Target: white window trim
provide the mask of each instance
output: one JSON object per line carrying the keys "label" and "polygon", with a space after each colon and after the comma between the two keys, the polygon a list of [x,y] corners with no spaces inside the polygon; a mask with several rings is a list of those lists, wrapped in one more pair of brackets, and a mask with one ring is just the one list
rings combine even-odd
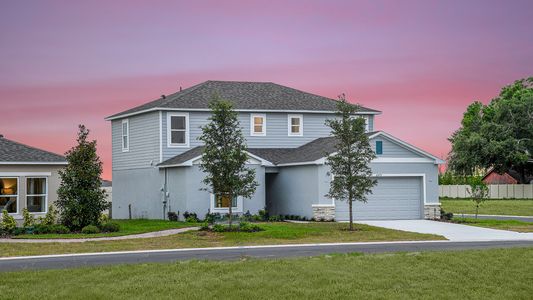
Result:
{"label": "white window trim", "polygon": [[[250,114],[250,135],[253,136],[266,136],[266,127],[267,125],[266,114]],[[262,132],[258,133],[254,132],[254,119],[255,117],[259,117],[263,118],[263,121]]]}
{"label": "white window trim", "polygon": [[[129,151],[130,141],[130,134],[129,119],[123,119],[121,123],[121,136],[122,152],[127,152]],[[124,134],[124,124],[126,124],[127,130],[127,132],[125,136]],[[126,137],[127,145],[127,147],[125,147],[124,142],[124,137]]]}
{"label": "white window trim", "polygon": [[[289,114],[288,117],[288,136],[303,136],[303,129],[304,131],[303,124],[303,115],[301,114]],[[293,118],[298,118],[299,120],[299,132],[297,133],[293,133],[291,129],[292,129],[292,122],[291,122]]]}
{"label": "white window trim", "polygon": [[[26,177],[26,209],[28,205],[28,197],[31,196],[44,196],[44,202],[45,200],[44,207],[44,211],[38,212],[28,212],[31,214],[46,214],[48,211],[48,192],[49,190],[48,185],[48,181],[49,181],[47,177]],[[45,179],[45,194],[28,194],[27,185],[28,179]]]}
{"label": "white window trim", "polygon": [[[187,113],[167,113],[167,143],[167,147],[172,148],[188,148],[189,146],[189,132],[190,128],[189,123],[189,114]],[[171,118],[174,117],[185,117],[185,143],[182,144],[178,143],[172,143],[171,138],[171,134],[172,130],[171,125]]]}
{"label": "white window trim", "polygon": [[[17,208],[16,212],[12,213],[7,213],[10,215],[18,215],[20,211],[20,188],[20,177],[14,176],[2,176],[0,179],[16,179],[17,181],[17,185],[16,204],[16,208]],[[14,196],[8,195],[4,195],[4,197],[12,197]]]}
{"label": "white window trim", "polygon": [[[215,207],[215,199],[214,194],[210,193],[210,212],[213,213],[229,213],[229,208],[219,208]],[[238,196],[237,199],[237,207],[232,207],[232,213],[242,213],[243,211],[243,200],[242,196]]]}

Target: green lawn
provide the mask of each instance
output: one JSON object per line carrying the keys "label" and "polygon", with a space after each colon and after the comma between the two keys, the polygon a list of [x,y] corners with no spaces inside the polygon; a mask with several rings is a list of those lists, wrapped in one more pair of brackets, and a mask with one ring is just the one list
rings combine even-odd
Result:
{"label": "green lawn", "polygon": [[[533,216],[533,200],[527,200],[488,200],[481,205],[479,212],[479,214],[506,215]],[[467,214],[471,214],[475,213],[475,206],[473,201],[468,199],[462,199],[458,200],[452,199],[441,199],[441,207],[447,212],[452,212],[456,214],[464,213]]]}
{"label": "green lawn", "polygon": [[515,220],[498,220],[484,219],[466,218],[454,217],[452,221],[456,223],[490,228],[520,232],[533,232],[533,222],[527,222]]}
{"label": "green lawn", "polygon": [[395,253],[368,255],[356,254],[330,255],[318,257],[268,260],[246,259],[230,262],[200,261],[186,261],[177,263],[124,265],[58,270],[34,271],[3,273],[0,283],[1,297],[7,299],[174,299],[391,299],[530,299],[533,294],[533,248],[504,249],[410,253]]}
{"label": "green lawn", "polygon": [[120,236],[144,233],[163,230],[196,226],[200,226],[197,224],[182,222],[174,222],[163,220],[132,219],[134,220],[112,220],[120,225],[120,231],[108,233],[88,234],[83,234],[79,233],[75,234],[41,234],[37,235],[27,234],[15,236],[12,238],[37,239],[64,238],[90,238],[101,237]]}
{"label": "green lawn", "polygon": [[157,249],[226,246],[279,244],[314,243],[339,242],[397,241],[402,240],[436,240],[445,239],[441,236],[400,231],[360,224],[356,225],[357,231],[352,232],[345,230],[349,225],[345,223],[318,223],[298,224],[282,222],[278,223],[263,223],[259,225],[266,230],[259,232],[250,233],[230,232],[224,233],[202,232],[188,232],[165,237],[111,241],[95,241],[80,243],[40,243],[36,244],[26,243],[0,243],[0,256],[13,256],[70,253],[115,251]]}

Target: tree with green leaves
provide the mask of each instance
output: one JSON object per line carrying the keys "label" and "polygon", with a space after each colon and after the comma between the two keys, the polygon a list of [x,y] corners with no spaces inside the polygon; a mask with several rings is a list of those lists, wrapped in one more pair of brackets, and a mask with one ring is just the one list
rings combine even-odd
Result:
{"label": "tree with green leaves", "polygon": [[201,189],[207,191],[213,194],[216,202],[220,201],[223,205],[228,207],[229,226],[232,227],[232,207],[233,199],[238,197],[249,198],[255,193],[258,184],[255,180],[255,170],[246,167],[246,163],[248,159],[246,141],[240,127],[238,119],[238,113],[234,111],[232,103],[222,99],[218,95],[214,95],[209,105],[212,114],[209,118],[209,123],[202,127],[202,135],[198,138],[205,143],[203,151],[202,162],[199,167],[206,175],[202,182],[207,186]]}
{"label": "tree with green leaves", "polygon": [[326,163],[330,168],[330,172],[333,176],[330,184],[330,188],[329,192],[326,196],[333,199],[347,201],[349,206],[349,218],[350,222],[349,229],[354,231],[353,224],[353,202],[358,201],[367,202],[367,194],[372,193],[372,187],[376,185],[377,181],[372,178],[372,171],[370,167],[370,163],[376,156],[370,145],[368,137],[365,131],[365,120],[356,116],[359,107],[348,103],[344,95],[340,95],[337,107],[337,116],[335,119],[327,120],[326,123],[332,130],[332,134],[336,139],[336,152],[328,155]]}
{"label": "tree with green leaves", "polygon": [[60,213],[61,223],[74,231],[79,230],[88,225],[97,225],[101,214],[109,206],[106,200],[106,193],[101,188],[102,163],[96,152],[96,140],[88,141],[89,130],[83,125],[79,125],[79,130],[77,140],[77,145],[69,150],[66,154],[67,165],[64,169],[59,171],[61,180],[61,184],[58,190],[58,199],[56,203]]}
{"label": "tree with green leaves", "polygon": [[452,149],[449,155],[449,167],[455,173],[463,175],[471,175],[480,170],[486,171],[491,168],[500,174],[512,169],[520,174],[521,183],[526,183],[527,176],[533,174],[533,77],[518,80],[502,89],[499,96],[486,105],[476,101],[469,106],[464,114],[461,126],[449,139],[452,144]]}
{"label": "tree with green leaves", "polygon": [[469,186],[468,191],[472,200],[474,203],[476,208],[475,217],[477,220],[479,208],[482,203],[488,199],[489,195],[489,189],[487,185],[480,179],[479,180],[475,180],[471,182],[470,182]]}

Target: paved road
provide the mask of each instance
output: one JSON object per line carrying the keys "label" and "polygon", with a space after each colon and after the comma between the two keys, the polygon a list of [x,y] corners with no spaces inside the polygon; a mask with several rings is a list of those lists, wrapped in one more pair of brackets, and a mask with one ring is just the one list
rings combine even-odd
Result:
{"label": "paved road", "polygon": [[158,262],[171,262],[179,260],[203,259],[216,260],[236,260],[244,257],[265,258],[300,257],[312,256],[335,253],[361,252],[366,253],[394,252],[403,251],[409,252],[424,251],[455,250],[497,248],[522,247],[533,247],[533,241],[452,242],[448,241],[435,241],[431,242],[395,242],[328,244],[306,245],[258,246],[202,249],[186,249],[139,251],[109,253],[62,255],[21,258],[0,258],[0,272],[42,269],[56,269],[89,266]]}
{"label": "paved road", "polygon": [[[533,222],[533,216],[514,216],[494,215],[478,215],[479,220],[480,219],[484,219],[503,220],[515,220],[527,222]],[[454,217],[462,217],[473,218],[476,216],[473,214],[466,214],[454,213]]]}

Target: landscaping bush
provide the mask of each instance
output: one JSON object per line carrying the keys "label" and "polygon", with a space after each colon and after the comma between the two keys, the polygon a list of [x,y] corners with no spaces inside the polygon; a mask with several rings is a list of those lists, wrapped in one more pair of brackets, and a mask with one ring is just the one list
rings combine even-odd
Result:
{"label": "landscaping bush", "polygon": [[34,216],[30,214],[27,208],[24,208],[23,211],[23,227],[26,228],[31,227],[35,224],[35,220]]}
{"label": "landscaping bush", "polygon": [[265,209],[261,209],[263,210],[259,210],[258,212],[260,219],[260,221],[268,221],[269,219],[269,214],[267,210]]}
{"label": "landscaping bush", "polygon": [[167,215],[169,220],[172,221],[178,221],[178,214],[175,212],[168,212],[168,214]]}
{"label": "landscaping bush", "polygon": [[57,218],[57,212],[54,207],[55,206],[50,205],[48,208],[48,211],[45,216],[43,220],[42,218],[41,224],[46,225],[52,225],[56,224]]}
{"label": "landscaping bush", "polygon": [[102,232],[117,232],[120,230],[120,226],[118,223],[109,221],[108,222],[102,223],[99,227],[99,228],[101,231]]}
{"label": "landscaping bush", "polygon": [[258,225],[247,222],[241,221],[238,226],[231,226],[220,224],[216,224],[210,229],[208,225],[206,224],[200,228],[202,229],[200,230],[211,230],[211,231],[220,233],[225,232],[254,232],[263,231],[264,229],[259,226]]}
{"label": "landscaping bush", "polygon": [[66,226],[59,224],[48,225],[44,224],[36,224],[31,231],[31,233],[36,234],[48,234],[52,233],[61,234],[65,234],[70,233],[70,231]]}
{"label": "landscaping bush", "polygon": [[95,234],[100,232],[100,230],[97,226],[93,225],[88,225],[84,227],[83,227],[81,231],[81,233],[86,234]]}
{"label": "landscaping bush", "polygon": [[220,213],[210,213],[208,212],[205,216],[205,217],[204,221],[208,224],[214,224],[217,219],[221,219],[221,217]]}
{"label": "landscaping bush", "polygon": [[284,220],[284,217],[280,215],[273,215],[268,218],[268,221],[273,222],[280,222]]}
{"label": "landscaping bush", "polygon": [[260,226],[246,222],[240,222],[238,229],[242,232],[256,232],[264,230],[260,227]]}
{"label": "landscaping bush", "polygon": [[65,226],[61,224],[55,224],[50,226],[51,228],[51,233],[61,234],[65,234],[70,233],[70,230]]}
{"label": "landscaping bush", "polygon": [[2,235],[8,235],[12,234],[15,229],[17,225],[15,220],[14,217],[9,215],[6,209],[2,210],[2,219],[0,225],[0,231]]}
{"label": "landscaping bush", "polygon": [[452,219],[453,217],[453,213],[449,212],[445,212],[442,208],[441,210],[441,214],[440,219],[446,221],[448,221]]}
{"label": "landscaping bush", "polygon": [[225,232],[226,230],[226,226],[225,226],[221,224],[215,224],[212,228],[211,230],[214,232]]}
{"label": "landscaping bush", "polygon": [[190,222],[192,223],[199,222],[199,220],[196,213],[190,213],[186,211],[186,212],[183,213],[183,217],[184,217],[186,222]]}

